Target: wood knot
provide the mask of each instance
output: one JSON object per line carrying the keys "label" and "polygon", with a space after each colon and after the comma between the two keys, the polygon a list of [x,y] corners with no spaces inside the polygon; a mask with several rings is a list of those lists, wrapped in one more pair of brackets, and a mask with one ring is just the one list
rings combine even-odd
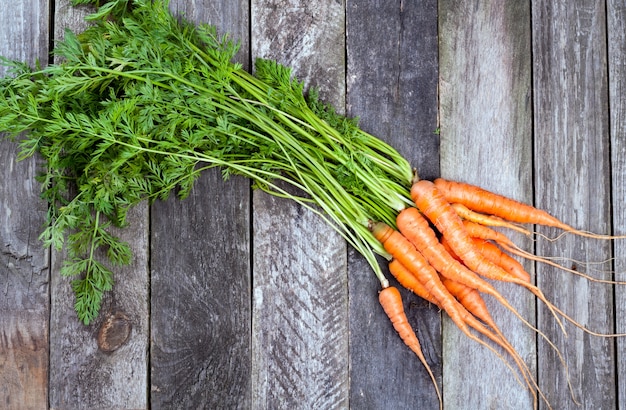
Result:
{"label": "wood knot", "polygon": [[111,352],[116,350],[124,344],[129,338],[131,330],[131,323],[128,317],[123,312],[115,312],[107,316],[100,327],[97,338],[97,342],[99,349],[105,352]]}

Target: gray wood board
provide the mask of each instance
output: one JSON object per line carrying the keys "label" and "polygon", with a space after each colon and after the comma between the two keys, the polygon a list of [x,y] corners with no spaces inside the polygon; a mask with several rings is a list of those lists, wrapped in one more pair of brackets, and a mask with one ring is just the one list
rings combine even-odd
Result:
{"label": "gray wood board", "polygon": [[[114,233],[130,244],[134,256],[131,265],[114,269],[116,283],[112,291],[104,295],[100,316],[87,327],[79,322],[74,309],[74,297],[70,283],[73,278],[61,277],[60,272],[65,253],[53,251],[51,260],[50,363],[50,389],[49,406],[54,409],[93,408],[97,407],[118,408],[147,408],[148,359],[148,204],[141,204],[131,211],[128,218],[130,226]],[[60,1],[55,8],[55,40],[61,40],[66,27],[78,32],[86,26],[83,17],[93,9],[86,7],[70,7],[69,1]],[[111,324],[115,325],[109,337],[117,338],[116,333],[131,330],[128,339],[114,351],[107,351],[107,346],[97,344],[100,331]],[[99,256],[103,261],[105,257],[103,251]]]}
{"label": "gray wood board", "polygon": [[[532,135],[530,43],[530,17],[529,2],[461,2],[442,0],[439,4],[441,160],[441,173],[444,178],[472,183],[522,201],[532,202]],[[444,389],[446,407],[457,409],[498,408],[532,408],[532,396],[515,378],[513,373],[490,351],[470,340],[447,318],[443,321]],[[485,300],[496,322],[530,368],[534,369],[535,334],[517,318],[490,297]],[[498,284],[497,288],[526,319],[533,321],[535,314],[533,299],[525,289],[507,284]],[[530,242],[515,234],[512,238],[528,250]]]}
{"label": "gray wood board", "polygon": [[[348,324],[346,244],[339,234],[313,213],[290,201],[255,192],[253,203],[254,280],[252,325],[253,351],[253,408],[346,408],[348,404]],[[318,87],[321,99],[341,108],[345,99],[344,28],[344,6],[342,1],[327,0],[312,2],[301,0],[278,1],[274,0],[252,1],[252,56],[273,59],[294,69],[294,75],[308,87]]]}
{"label": "gray wood board", "polygon": [[[437,126],[437,6],[435,1],[404,2],[348,1],[346,6],[347,22],[347,115],[359,117],[362,128],[391,144],[413,164],[424,178],[432,178],[439,175],[439,138],[435,133]],[[368,264],[358,253],[350,249],[349,266],[350,276],[350,403],[353,408],[366,409],[438,408],[439,403],[431,380],[420,361],[400,340],[378,302],[379,283]],[[406,313],[418,336],[428,362],[441,384],[441,347],[439,310],[400,287]],[[392,285],[399,286],[393,277],[386,273]]]}
{"label": "gray wood board", "polygon": [[[626,96],[626,51],[624,47],[626,43],[626,2],[610,0],[607,4],[608,60],[610,125],[611,145],[612,217],[612,233],[616,235],[626,235]],[[620,376],[626,374],[626,362],[623,358],[626,354],[626,343],[623,337],[616,340],[617,366],[617,403],[626,403],[626,381]],[[620,333],[626,332],[626,287],[617,285],[615,292],[615,321],[615,332]],[[626,281],[626,240],[622,239],[614,242],[614,259],[613,268],[616,280]]]}
{"label": "gray wood board", "polygon": [[[610,190],[611,172],[609,140],[608,82],[605,3],[596,1],[558,1],[550,2],[532,1],[532,23],[534,81],[535,167],[535,203],[540,208],[545,209],[565,222],[580,229],[607,234],[610,228]],[[594,337],[568,326],[566,339],[544,306],[539,305],[538,325],[554,342],[566,358],[574,396],[587,408],[612,408],[615,404],[615,353],[613,340]],[[578,277],[538,264],[537,269],[538,285],[552,302],[579,322],[599,332],[611,332],[613,328],[613,288],[592,283]],[[586,266],[590,262],[605,261],[611,257],[611,243],[567,235],[554,242],[538,239],[537,254],[556,255],[583,262],[574,264],[580,270],[595,269],[598,277],[609,278],[610,264]],[[555,409],[577,408],[569,393],[566,375],[553,350],[540,340],[538,348],[540,385]],[[552,238],[559,234],[556,229],[541,229],[540,232]]]}
{"label": "gray wood board", "polygon": [[[0,133],[0,407],[7,409],[38,409],[47,407],[48,395],[48,372],[49,336],[48,329],[49,287],[48,250],[44,248],[38,238],[41,227],[45,224],[46,206],[39,198],[39,185],[34,179],[40,170],[37,158],[31,158],[18,162],[16,156],[18,149],[17,144],[6,139]],[[25,0],[16,2],[0,1],[0,7],[4,10],[0,15],[0,55],[33,64],[37,58],[47,62],[47,39],[48,22],[38,17],[48,13],[48,4],[44,1]],[[6,71],[4,67],[0,67],[0,74],[4,75]]]}
{"label": "gray wood board", "polygon": [[[150,401],[152,408],[249,408],[251,403],[250,373],[251,369],[251,330],[250,201],[249,182],[242,178],[233,178],[225,182],[217,168],[200,175],[189,197],[182,201],[175,197],[175,193],[166,201],[158,201],[153,205],[151,215],[151,346]],[[195,2],[173,1],[169,4],[173,12],[197,23],[209,23],[215,25],[222,34],[229,33],[234,41],[240,41],[241,49],[237,60],[246,66],[249,58],[248,19],[248,1],[206,1]]]}
{"label": "gray wood board", "polygon": [[151,408],[212,408],[223,406],[230,408],[248,408],[250,400],[250,345],[249,202],[247,181],[237,177],[225,183],[217,172],[207,172],[197,180],[190,196],[183,201],[176,198],[154,204],[152,213],[151,256]]}
{"label": "gray wood board", "polygon": [[[50,407],[54,409],[103,408],[119,409],[124,408],[147,408],[148,372],[148,236],[147,205],[141,204],[130,211],[128,217],[131,226],[115,232],[121,239],[129,243],[135,257],[130,265],[115,269],[116,282],[112,291],[105,294],[99,317],[87,327],[78,321],[73,305],[74,297],[70,284],[71,278],[62,277],[59,272],[65,253],[53,252],[52,259],[50,334]],[[107,326],[113,329],[108,339],[122,338],[125,332],[130,331],[128,338],[115,350],[109,352],[106,344],[100,344],[101,334]]]}

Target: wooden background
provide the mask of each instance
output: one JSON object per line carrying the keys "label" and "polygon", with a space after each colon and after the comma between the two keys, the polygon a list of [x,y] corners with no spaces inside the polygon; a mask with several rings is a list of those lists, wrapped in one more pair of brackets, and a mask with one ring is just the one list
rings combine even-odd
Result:
{"label": "wooden background", "polygon": [[[58,274],[63,255],[43,249],[37,238],[44,222],[45,206],[38,198],[37,159],[15,162],[16,144],[0,140],[0,409],[202,409],[436,409],[438,404],[431,382],[420,364],[397,337],[377,302],[378,283],[365,261],[315,216],[290,202],[252,191],[247,180],[234,178],[224,183],[217,172],[205,173],[187,201],[173,200],[135,208],[131,228],[121,233],[136,253],[133,265],[117,271],[115,290],[107,296],[100,320],[87,328],[76,321],[68,280]],[[423,178],[443,177],[471,182],[547,209],[572,225],[597,232],[626,233],[626,4],[619,0],[468,0],[171,0],[171,9],[193,20],[213,23],[242,43],[238,58],[248,70],[254,57],[271,57],[294,67],[297,76],[320,88],[322,97],[350,116],[360,116],[362,128],[390,142],[416,166]],[[445,409],[531,409],[532,398],[493,354],[468,341],[438,310],[405,291],[405,307],[443,390]],[[565,353],[574,396],[588,409],[626,408],[626,346],[623,339],[594,338],[568,325],[565,338],[545,308],[521,289],[500,285],[502,292]],[[0,54],[13,58],[49,63],[49,51],[67,26],[79,30],[86,9],[70,9],[67,0],[0,0]],[[541,265],[526,264],[548,297],[577,320],[599,332],[625,332],[626,289],[591,283]],[[496,319],[531,368],[554,409],[578,408],[571,397],[563,368],[548,344],[489,299]],[[614,260],[594,267],[598,276],[626,279],[626,243],[564,238],[555,243],[518,237],[523,246],[544,255],[561,255],[580,261]],[[132,328],[129,341],[111,353],[100,350],[95,340],[104,321],[117,313],[125,314]]]}

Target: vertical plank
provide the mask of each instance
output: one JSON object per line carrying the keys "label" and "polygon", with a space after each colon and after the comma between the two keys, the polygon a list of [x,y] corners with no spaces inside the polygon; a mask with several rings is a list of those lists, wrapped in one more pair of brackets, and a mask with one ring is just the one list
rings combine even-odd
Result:
{"label": "vertical plank", "polygon": [[[90,326],[85,326],[78,321],[73,306],[74,298],[70,284],[71,278],[62,278],[59,272],[64,258],[63,253],[53,252],[51,270],[50,363],[50,407],[54,409],[97,408],[148,408],[147,398],[148,300],[148,204],[142,204],[130,211],[128,219],[131,226],[115,233],[130,244],[134,257],[131,265],[115,269],[115,284],[112,292],[107,293],[103,301],[100,316]],[[78,32],[86,25],[82,19],[90,9],[85,7],[71,8],[68,1],[58,1],[55,10],[55,39],[61,39],[66,26]],[[110,329],[108,338],[99,338],[105,343],[98,345],[98,336],[103,329]],[[117,338],[125,341],[119,345],[115,342]],[[124,339],[125,332],[130,332],[128,338]]]}
{"label": "vertical plank", "polygon": [[[437,126],[437,1],[426,0],[414,2],[394,1],[347,1],[347,99],[348,115],[360,117],[361,127],[393,145],[416,167],[424,178],[433,178],[439,174],[438,136],[434,132]],[[376,299],[381,286],[364,259],[351,248],[349,257],[350,331],[350,402],[353,408],[392,408],[396,409],[423,408],[438,408],[439,403],[430,378],[419,361],[399,339]],[[440,382],[441,362],[440,314],[438,310],[416,296],[403,291],[405,310],[419,337],[427,360]],[[387,274],[393,284],[397,283]]]}
{"label": "vertical plank", "polygon": [[[626,42],[626,2],[610,0],[607,3],[608,59],[610,126],[612,198],[612,232],[617,235],[626,235],[626,138],[624,132],[626,128],[626,51],[623,46]],[[626,403],[626,361],[622,359],[626,356],[626,341],[623,337],[616,340],[617,358],[617,403]],[[626,332],[626,288],[618,285],[615,290],[615,317],[616,323],[615,332],[620,333]],[[616,273],[615,280],[626,281],[626,240],[622,239],[614,242],[614,261],[613,269]]]}
{"label": "vertical plank", "polygon": [[[253,408],[348,408],[348,340],[346,245],[342,238],[311,212],[291,202],[255,191],[253,198],[254,261],[253,324]],[[345,104],[344,65],[344,5],[342,1],[326,0],[311,2],[300,0],[254,0],[252,4],[252,55],[276,60],[294,68],[294,74],[308,86],[317,86],[322,99],[340,108]]]}
{"label": "vertical plank", "polygon": [[[39,200],[39,185],[33,180],[39,170],[37,158],[33,158],[20,162],[16,162],[17,144],[0,136],[0,407],[4,409],[37,409],[46,408],[48,400],[48,345],[49,287],[48,252],[38,240],[39,230],[45,221],[45,203]],[[48,42],[47,1],[14,1],[0,0],[0,7],[3,11],[0,15],[0,55],[34,64],[36,59],[47,60]],[[5,75],[5,69],[1,67],[0,75]]]}
{"label": "vertical plank", "polygon": [[[610,169],[606,26],[605,1],[532,1],[535,127],[535,169],[536,205],[551,212],[566,223],[581,229],[602,233],[608,233],[610,220]],[[554,341],[566,357],[574,393],[585,408],[613,408],[615,404],[615,360],[614,343],[610,340],[597,338],[568,327],[569,336],[565,338],[548,312],[540,305],[538,320],[540,328]],[[596,284],[538,265],[537,269],[538,285],[553,302],[576,320],[596,331],[607,333],[613,330],[613,299],[611,287]],[[583,239],[568,235],[555,242],[539,239],[537,245],[538,254],[562,256],[585,262],[606,261],[611,255],[610,243]],[[539,372],[540,386],[548,396],[554,408],[578,408],[569,395],[565,375],[552,350],[540,341],[539,348]],[[551,228],[539,231],[549,237],[554,237],[559,233]],[[608,265],[596,266],[599,271],[609,272]],[[608,272],[597,276],[609,277]]]}
{"label": "vertical plank", "polygon": [[[439,2],[440,68],[441,173],[444,178],[472,183],[525,202],[532,202],[532,153],[530,51],[530,7],[528,1],[512,2],[486,1],[461,2],[443,0]],[[532,408],[532,395],[517,382],[512,373],[493,353],[469,340],[446,318],[443,328],[444,387],[446,407],[457,409],[492,408]],[[494,318],[512,344],[533,370],[535,335],[507,310],[489,297],[486,302]],[[526,319],[534,319],[534,301],[526,290],[508,285],[496,287]],[[511,238],[527,248],[530,242],[517,236]]]}
{"label": "vertical plank", "polygon": [[[225,182],[217,169],[201,175],[188,198],[183,201],[173,197],[164,202],[157,202],[152,206],[151,223],[152,232],[151,241],[151,407],[155,409],[168,408],[250,408],[251,391],[250,380],[250,309],[250,258],[250,203],[249,182],[242,178],[233,178]],[[248,1],[207,0],[190,2],[177,0],[170,3],[172,11],[198,23],[214,24],[221,33],[230,33],[233,40],[241,41],[240,62],[246,64],[249,58],[248,21]]]}

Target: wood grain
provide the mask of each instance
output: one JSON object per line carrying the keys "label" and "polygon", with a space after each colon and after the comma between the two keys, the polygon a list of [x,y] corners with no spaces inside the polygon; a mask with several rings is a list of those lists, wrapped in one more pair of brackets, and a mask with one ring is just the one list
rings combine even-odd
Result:
{"label": "wood grain", "polygon": [[[0,407],[4,409],[39,409],[47,407],[48,395],[48,342],[49,274],[48,263],[49,253],[37,239],[45,221],[46,205],[39,198],[39,185],[33,180],[40,170],[38,158],[31,158],[20,162],[16,162],[17,144],[7,140],[0,133]],[[48,13],[48,4],[44,1],[10,1],[0,0],[0,7],[3,11],[0,15],[0,55],[34,64],[36,59],[41,59],[45,62],[48,49],[47,36],[48,22],[37,18]],[[0,76],[5,74],[5,68],[0,66]]]}
{"label": "wood grain", "polygon": [[[477,2],[460,2],[444,0],[439,2],[441,160],[441,173],[444,178],[472,183],[525,202],[532,202],[532,132],[529,3],[525,1],[505,3],[497,1]],[[443,323],[444,385],[446,407],[458,409],[493,408],[532,408],[532,395],[519,384],[509,369],[491,352],[469,340],[446,318]],[[494,318],[509,340],[533,370],[535,351],[535,334],[508,311],[488,297],[486,301]],[[526,290],[508,285],[496,286],[524,317],[532,321],[535,315],[533,300]],[[514,239],[528,250],[529,242],[516,235]]]}
{"label": "wood grain", "polygon": [[[253,408],[348,408],[348,319],[346,245],[342,238],[313,213],[290,201],[278,199],[255,191],[253,204],[254,280],[252,329],[253,349]],[[254,0],[252,4],[252,57],[271,58],[293,67],[295,76],[307,85],[318,87],[322,99],[341,108],[345,100],[344,65],[344,5],[342,1],[327,0],[312,2],[300,0]]]}
{"label": "wood grain", "polygon": [[324,101],[333,104],[341,111],[345,104],[345,6],[342,0],[323,0],[315,2],[292,0],[252,0],[252,22],[251,29],[253,58],[273,58],[292,67],[297,78],[305,83],[305,88],[316,87]]}
{"label": "wood grain", "polygon": [[[435,1],[406,2],[402,1],[347,1],[347,99],[348,115],[359,117],[361,126],[367,131],[390,143],[415,166],[423,177],[432,178],[439,175],[438,137],[434,132],[437,126],[437,9]],[[349,255],[350,282],[350,404],[355,408],[392,408],[396,409],[423,408],[438,408],[439,403],[432,382],[419,361],[400,340],[378,303],[379,283],[368,264],[351,248]],[[402,289],[405,310],[419,337],[426,357],[439,380],[441,376],[440,312],[418,297]],[[386,273],[392,284],[397,285],[392,276]]]}
{"label": "wood grain", "polygon": [[151,408],[215,408],[223,406],[227,408],[248,408],[250,401],[250,311],[249,203],[245,180],[235,179],[226,183],[220,180],[217,173],[208,173],[198,179],[191,195],[183,201],[174,198],[154,204],[152,216],[151,355]]}
{"label": "wood grain", "polygon": [[[201,175],[188,198],[182,201],[174,197],[154,204],[151,216],[151,393],[151,408],[250,408],[250,371],[251,367],[250,354],[251,308],[250,203],[249,182],[242,178],[233,178],[225,183],[217,169]],[[184,15],[190,21],[214,24],[221,33],[228,32],[242,37],[233,39],[241,42],[240,62],[246,65],[249,58],[248,43],[248,3],[243,1],[207,1],[172,1],[170,6],[175,13]]]}
{"label": "wood grain", "polygon": [[[344,408],[348,405],[347,348],[347,280],[345,276],[346,249],[336,234],[320,229],[320,219],[310,211],[297,207],[285,206],[285,201],[268,195],[255,197],[254,235],[255,239],[253,313],[253,408]],[[293,232],[306,232],[305,237],[295,237]]]}
{"label": "wood grain", "polygon": [[[532,1],[535,128],[535,170],[536,206],[547,210],[572,226],[599,233],[607,233],[610,228],[610,168],[606,24],[605,4],[598,1]],[[615,403],[615,352],[612,340],[592,337],[568,326],[569,337],[565,338],[544,308],[539,306],[539,325],[563,352],[567,360],[574,394],[585,408],[612,408]],[[611,287],[599,285],[539,265],[537,269],[538,283],[548,298],[576,320],[596,331],[607,333],[613,330],[613,292]],[[553,243],[538,239],[537,253],[557,255],[584,262],[604,261],[611,257],[611,243],[578,238],[569,235]],[[538,354],[541,359],[539,370],[540,385],[555,408],[567,409],[577,407],[570,397],[565,375],[552,350],[540,341]],[[557,232],[551,229],[541,229],[549,237],[555,237]],[[607,273],[611,268],[605,264],[593,267]],[[610,274],[598,272],[597,276],[608,278]]]}
{"label": "wood grain", "polygon": [[[50,363],[50,408],[57,409],[99,408],[121,409],[125,408],[140,409],[148,408],[148,269],[147,265],[148,233],[147,204],[143,203],[129,211],[130,226],[121,231],[116,232],[121,239],[130,243],[134,256],[133,262],[114,271],[116,282],[112,291],[105,295],[99,318],[87,327],[79,322],[73,308],[74,297],[70,285],[70,278],[61,277],[59,270],[65,254],[52,252],[52,281],[50,341],[51,346]],[[110,352],[98,345],[98,338],[101,327],[113,315],[121,312],[128,318],[131,327],[129,336],[117,348]]]}
{"label": "wood grain", "polygon": [[[612,197],[612,233],[618,235],[626,235],[626,140],[625,136],[626,122],[626,51],[623,46],[626,42],[626,6],[624,2],[611,0],[607,2],[608,63],[610,124],[610,134]],[[626,363],[623,359],[626,354],[626,342],[624,338],[618,338],[616,342],[617,366],[617,403],[626,403],[626,381],[622,375],[626,374]],[[620,333],[626,332],[626,288],[618,285],[615,289],[615,332]],[[626,281],[626,240],[622,239],[614,242],[613,246],[614,256],[613,269],[617,280]]]}
{"label": "wood grain", "polygon": [[[144,202],[131,210],[128,217],[129,227],[115,232],[120,238],[130,244],[134,256],[131,264],[114,270],[115,285],[113,290],[104,296],[100,317],[89,326],[85,326],[79,322],[73,308],[74,298],[70,284],[71,278],[62,278],[59,272],[65,253],[53,252],[51,268],[50,357],[50,408],[57,409],[90,408],[103,408],[120,409],[125,408],[142,409],[148,407],[148,358],[148,207]],[[98,348],[98,331],[108,316],[117,312],[123,312],[129,319],[132,330],[127,340],[114,351],[108,353]],[[60,40],[66,27],[78,31],[85,27],[83,16],[92,10],[87,7],[71,8],[68,1],[61,1],[55,7],[55,38]],[[105,259],[103,252],[99,257]]]}

